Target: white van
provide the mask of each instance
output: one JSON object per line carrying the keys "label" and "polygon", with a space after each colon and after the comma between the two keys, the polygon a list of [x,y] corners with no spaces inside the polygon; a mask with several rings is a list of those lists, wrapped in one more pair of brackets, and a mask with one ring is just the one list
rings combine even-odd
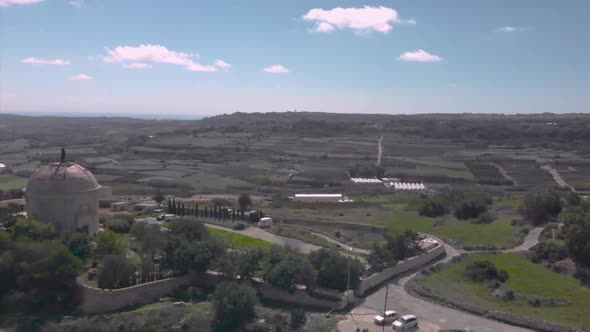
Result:
{"label": "white van", "polygon": [[261,218],[258,223],[258,227],[263,228],[267,228],[272,226],[273,225],[273,221],[272,218],[268,217],[263,217],[265,218]]}

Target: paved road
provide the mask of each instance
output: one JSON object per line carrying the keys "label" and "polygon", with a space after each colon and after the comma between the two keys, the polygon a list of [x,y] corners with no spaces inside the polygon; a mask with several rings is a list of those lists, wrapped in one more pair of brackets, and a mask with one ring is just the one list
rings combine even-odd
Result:
{"label": "paved road", "polygon": [[[405,291],[404,286],[408,280],[415,276],[418,272],[389,282],[389,292],[387,298],[387,310],[397,310],[400,314],[412,313],[418,317],[420,324],[420,331],[428,332],[443,329],[450,329],[471,330],[481,332],[494,332],[498,331],[509,332],[522,332],[530,330],[506,324],[440,305],[414,297]],[[382,329],[373,324],[372,319],[378,312],[382,312],[385,301],[386,285],[366,298],[363,304],[350,312],[347,320],[341,321],[338,325],[340,332],[352,332],[356,330],[357,326],[361,328],[368,328],[372,331],[378,331]],[[521,245],[512,249],[505,250],[502,252],[511,252],[527,250],[538,243],[539,236],[543,228],[539,227],[530,231]],[[444,245],[447,256],[437,264],[448,261],[464,252],[453,247],[439,240]]]}
{"label": "paved road", "polygon": [[501,252],[513,252],[524,251],[528,250],[534,246],[539,243],[539,237],[541,233],[544,228],[542,227],[536,227],[529,232],[525,238],[522,244],[516,247],[511,249],[504,250]]}

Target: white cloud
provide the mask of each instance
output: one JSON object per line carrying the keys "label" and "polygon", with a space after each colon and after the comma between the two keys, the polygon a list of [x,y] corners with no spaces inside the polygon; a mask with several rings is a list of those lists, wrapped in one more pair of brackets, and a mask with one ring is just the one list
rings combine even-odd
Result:
{"label": "white cloud", "polygon": [[33,57],[29,57],[24,59],[20,62],[27,64],[36,65],[55,65],[62,66],[69,65],[72,63],[68,60],[56,59],[47,60],[49,59],[42,59]]}
{"label": "white cloud", "polygon": [[0,0],[0,7],[6,7],[14,5],[28,5],[42,2],[45,0]]}
{"label": "white cloud", "polygon": [[232,66],[232,65],[222,60],[218,59],[215,62],[215,66],[224,70],[229,70]]}
{"label": "white cloud", "polygon": [[85,6],[85,0],[73,0],[69,2],[72,6],[77,8],[81,8]]}
{"label": "white cloud", "polygon": [[528,28],[524,27],[506,26],[502,27],[501,27],[495,30],[495,32],[502,32],[507,33],[518,32],[522,32],[528,30]]}
{"label": "white cloud", "polygon": [[81,73],[77,75],[70,78],[70,80],[77,81],[88,81],[93,80],[93,76],[92,78],[91,76],[84,74]]}
{"label": "white cloud", "polygon": [[367,6],[360,8],[342,8],[340,7],[329,10],[325,10],[320,8],[311,9],[307,14],[303,16],[303,20],[315,22],[318,24],[315,31],[320,32],[329,32],[336,28],[341,29],[350,29],[360,31],[375,31],[385,33],[393,30],[392,23],[402,23],[399,18],[396,10],[382,6],[376,7]]}
{"label": "white cloud", "polygon": [[152,67],[152,65],[144,63],[131,63],[129,64],[124,64],[123,66],[124,68],[133,69],[147,69]]}
{"label": "white cloud", "polygon": [[399,60],[409,62],[439,62],[443,60],[443,58],[437,55],[433,55],[421,49],[418,50],[413,52],[406,52],[401,55],[400,54]]}
{"label": "white cloud", "polygon": [[281,65],[277,64],[264,68],[263,70],[264,72],[276,74],[284,73],[288,73],[289,71],[288,69]]}
{"label": "white cloud", "polygon": [[329,32],[334,30],[335,29],[334,26],[328,23],[324,22],[323,22],[319,24],[318,25],[316,29],[317,32]]}
{"label": "white cloud", "polygon": [[217,71],[217,67],[210,65],[202,65],[193,61],[193,58],[199,58],[199,54],[192,54],[170,50],[160,45],[142,44],[136,47],[132,46],[118,46],[113,50],[107,49],[108,56],[102,58],[105,63],[118,63],[122,62],[139,63],[150,63],[169,64],[183,66],[187,71],[204,72],[212,72]]}

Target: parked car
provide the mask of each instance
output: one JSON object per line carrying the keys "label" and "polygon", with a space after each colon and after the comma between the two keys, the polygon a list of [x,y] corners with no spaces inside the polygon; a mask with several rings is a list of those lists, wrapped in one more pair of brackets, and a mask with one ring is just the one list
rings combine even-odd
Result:
{"label": "parked car", "polygon": [[400,318],[396,320],[392,323],[392,329],[396,331],[403,330],[413,329],[418,327],[418,322],[416,316],[412,315],[405,315]]}
{"label": "parked car", "polygon": [[400,317],[399,316],[396,311],[391,310],[387,310],[389,311],[386,311],[382,314],[380,314],[374,317],[374,322],[378,325],[385,325],[390,324]]}

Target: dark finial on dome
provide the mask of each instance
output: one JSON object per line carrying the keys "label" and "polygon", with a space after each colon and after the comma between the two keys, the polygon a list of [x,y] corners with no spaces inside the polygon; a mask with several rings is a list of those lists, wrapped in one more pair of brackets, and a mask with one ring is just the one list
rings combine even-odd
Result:
{"label": "dark finial on dome", "polygon": [[65,162],[66,152],[65,153],[65,148],[62,147],[61,150],[61,161],[62,163]]}

